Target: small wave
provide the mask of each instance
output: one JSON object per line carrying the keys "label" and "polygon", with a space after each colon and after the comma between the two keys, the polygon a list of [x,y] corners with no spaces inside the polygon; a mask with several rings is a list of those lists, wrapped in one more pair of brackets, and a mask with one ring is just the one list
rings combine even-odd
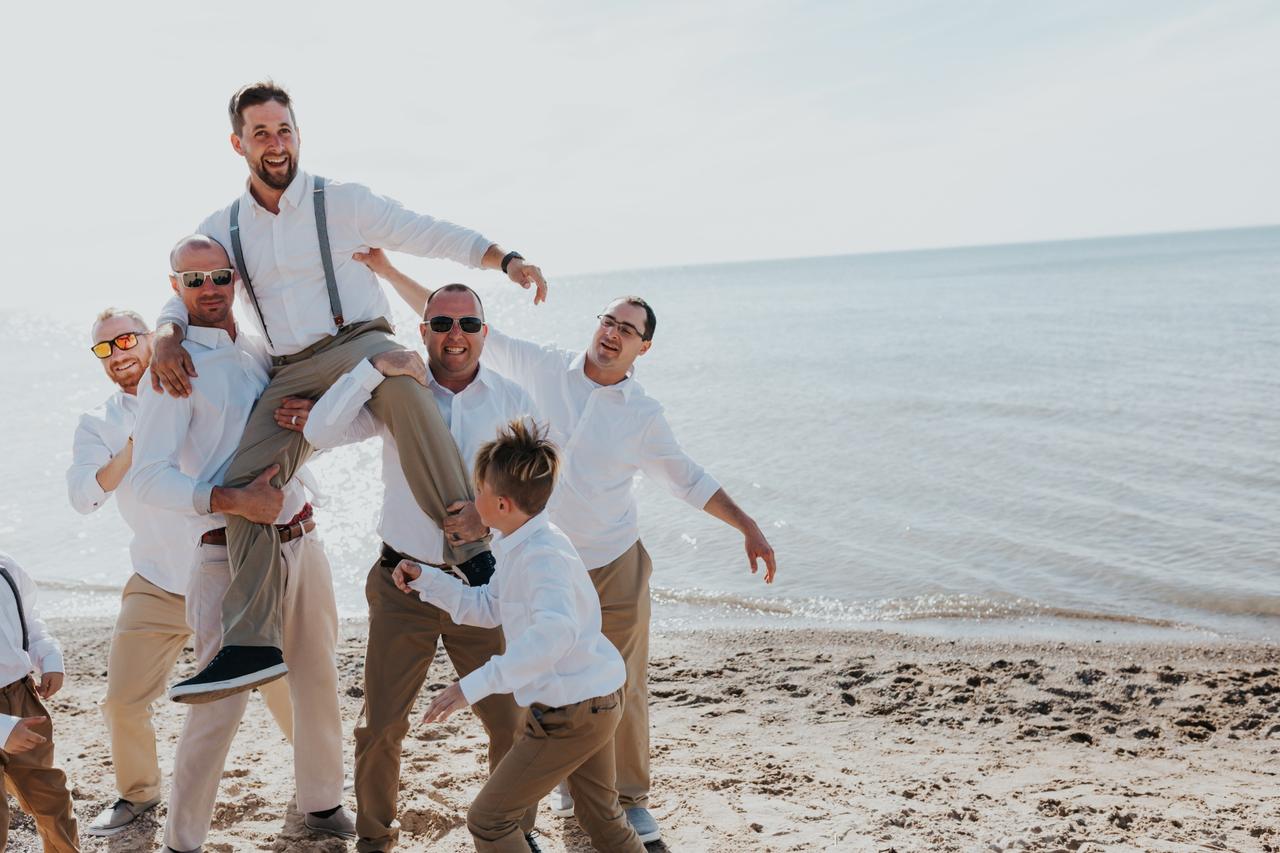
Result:
{"label": "small wave", "polygon": [[654,588],[653,599],[660,603],[719,609],[744,614],[788,617],[836,623],[896,622],[957,619],[978,620],[1002,620],[1035,618],[1109,622],[1160,628],[1180,629],[1197,627],[1173,620],[1101,611],[1080,610],[1050,606],[1024,599],[997,601],[964,595],[936,595],[854,602],[823,597],[805,598],[764,598],[696,588],[678,589]]}
{"label": "small wave", "polygon": [[118,593],[123,590],[123,586],[118,584],[96,583],[75,580],[40,578],[35,580],[38,589],[60,592],[89,593]]}

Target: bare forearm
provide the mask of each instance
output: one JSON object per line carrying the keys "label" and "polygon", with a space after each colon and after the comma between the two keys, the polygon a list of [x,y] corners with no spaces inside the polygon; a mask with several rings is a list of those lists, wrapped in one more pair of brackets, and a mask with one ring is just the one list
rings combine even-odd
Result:
{"label": "bare forearm", "polygon": [[421,284],[396,268],[392,267],[379,273],[393,288],[403,301],[410,306],[418,317],[423,317],[432,290]]}
{"label": "bare forearm", "polygon": [[123,450],[100,468],[96,473],[95,477],[100,487],[106,492],[113,492],[119,485],[131,467],[133,443],[131,437]]}
{"label": "bare forearm", "polygon": [[501,269],[501,262],[503,258],[507,253],[499,244],[493,243],[487,249],[482,259],[481,268],[486,270]]}
{"label": "bare forearm", "polygon": [[704,511],[722,521],[745,535],[752,530],[757,528],[755,521],[736,504],[723,488],[715,492],[704,507]]}

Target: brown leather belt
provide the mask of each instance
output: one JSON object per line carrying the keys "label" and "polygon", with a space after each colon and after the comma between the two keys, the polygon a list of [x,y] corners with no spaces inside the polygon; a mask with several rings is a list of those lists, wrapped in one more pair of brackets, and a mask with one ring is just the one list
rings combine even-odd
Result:
{"label": "brown leather belt", "polygon": [[[288,524],[276,526],[282,544],[293,540],[313,531],[317,527],[313,517],[313,508],[308,502]],[[202,544],[207,544],[225,546],[227,543],[225,527],[208,531],[201,536],[200,540]]]}

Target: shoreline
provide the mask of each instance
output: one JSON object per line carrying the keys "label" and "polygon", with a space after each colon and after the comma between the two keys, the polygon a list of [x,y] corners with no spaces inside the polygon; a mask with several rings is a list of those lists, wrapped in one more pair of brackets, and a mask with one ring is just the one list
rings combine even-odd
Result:
{"label": "shoreline", "polygon": [[[651,804],[665,837],[649,849],[879,850],[1104,850],[1118,845],[1149,850],[1280,849],[1280,803],[1270,794],[1280,782],[1280,646],[1233,642],[1191,644],[935,638],[897,632],[793,629],[660,630],[653,637],[650,679],[654,792]],[[292,789],[289,749],[256,699],[231,749],[207,850],[340,851],[355,846],[307,835],[288,807]],[[413,726],[405,742],[401,798],[402,850],[470,851],[464,810],[485,779],[482,728],[466,712],[439,726]],[[95,704],[103,690],[111,621],[52,617],[48,623],[67,653],[68,685],[50,703],[59,763],[68,773],[82,826],[115,797],[106,732]],[[340,627],[339,676],[348,768],[361,697],[364,621],[348,619]],[[113,839],[82,839],[83,850],[155,850],[162,838],[164,804]],[[556,818],[543,806],[538,822],[543,850],[589,850],[577,823]],[[162,701],[155,719],[166,777],[185,709]],[[30,821],[15,811],[10,850],[38,851]],[[450,664],[438,655],[422,695],[428,698],[454,678]],[[189,652],[179,665],[179,676],[192,669]]]}

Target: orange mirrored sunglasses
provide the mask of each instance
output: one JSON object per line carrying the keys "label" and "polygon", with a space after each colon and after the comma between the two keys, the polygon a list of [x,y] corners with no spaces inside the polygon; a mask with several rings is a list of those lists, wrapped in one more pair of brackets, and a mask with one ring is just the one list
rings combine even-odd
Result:
{"label": "orange mirrored sunglasses", "polygon": [[139,337],[148,333],[126,333],[111,339],[98,342],[91,347],[93,354],[102,360],[111,356],[113,349],[130,350],[137,346]]}

